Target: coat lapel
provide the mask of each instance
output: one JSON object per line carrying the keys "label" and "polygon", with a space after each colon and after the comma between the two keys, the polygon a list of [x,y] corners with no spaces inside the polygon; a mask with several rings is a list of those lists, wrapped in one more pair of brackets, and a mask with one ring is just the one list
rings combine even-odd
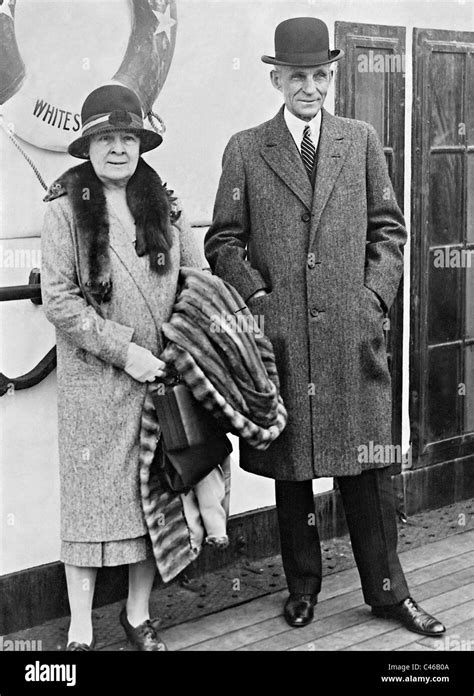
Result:
{"label": "coat lapel", "polygon": [[312,209],[312,219],[310,239],[310,249],[312,244],[324,209],[346,158],[351,142],[350,136],[339,119],[331,115],[323,109],[320,137],[319,141],[316,177]]}
{"label": "coat lapel", "polygon": [[313,195],[312,187],[302,160],[297,148],[284,120],[282,108],[273,120],[269,122],[260,153],[267,163],[280,178],[284,182],[309,210],[311,210]]}

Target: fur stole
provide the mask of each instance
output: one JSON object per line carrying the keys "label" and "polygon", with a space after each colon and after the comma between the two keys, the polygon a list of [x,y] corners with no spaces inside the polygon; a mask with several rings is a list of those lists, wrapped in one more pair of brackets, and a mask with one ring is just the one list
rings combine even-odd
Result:
{"label": "fur stole", "polygon": [[[79,281],[85,295],[95,306],[110,300],[112,289],[109,249],[109,222],[103,184],[96,175],[90,162],[88,161],[78,166],[70,169],[52,184],[44,200],[48,201],[67,194],[71,202],[75,224],[75,239]],[[140,158],[135,172],[128,182],[126,192],[127,202],[136,224],[136,251],[139,256],[148,254],[151,269],[158,273],[166,268],[167,253],[172,243],[171,224],[178,219],[181,213],[176,207],[172,191],[168,191],[156,172]]]}

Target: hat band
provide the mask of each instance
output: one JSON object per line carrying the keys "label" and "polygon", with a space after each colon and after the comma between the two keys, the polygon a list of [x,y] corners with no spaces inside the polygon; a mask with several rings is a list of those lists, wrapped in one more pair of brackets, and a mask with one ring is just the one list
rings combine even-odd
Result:
{"label": "hat band", "polygon": [[128,117],[130,118],[129,122],[123,124],[122,126],[115,121],[111,125],[109,121],[110,113],[97,115],[83,125],[82,136],[86,136],[91,129],[95,129],[101,124],[110,126],[109,127],[117,130],[121,128],[125,129],[134,129],[136,128],[143,129],[143,122],[142,118],[132,112],[127,112]]}
{"label": "hat band", "polygon": [[299,65],[311,63],[313,60],[315,65],[320,62],[331,60],[331,50],[324,50],[324,51],[305,53],[296,52],[292,53],[275,53],[275,60],[282,62],[287,62],[291,64]]}

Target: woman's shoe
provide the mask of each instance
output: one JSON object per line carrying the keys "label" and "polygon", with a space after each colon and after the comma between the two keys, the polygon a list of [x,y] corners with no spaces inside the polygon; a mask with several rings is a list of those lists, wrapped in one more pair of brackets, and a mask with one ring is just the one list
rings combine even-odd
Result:
{"label": "woman's shoe", "polygon": [[149,619],[135,627],[130,624],[127,617],[126,608],[125,606],[120,613],[119,620],[123,627],[129,641],[138,651],[167,651],[168,649],[166,645],[161,639],[153,622]]}
{"label": "woman's shoe", "polygon": [[81,643],[74,641],[68,644],[66,648],[66,651],[94,651],[95,641],[95,639],[93,639],[90,645],[89,645],[85,643]]}

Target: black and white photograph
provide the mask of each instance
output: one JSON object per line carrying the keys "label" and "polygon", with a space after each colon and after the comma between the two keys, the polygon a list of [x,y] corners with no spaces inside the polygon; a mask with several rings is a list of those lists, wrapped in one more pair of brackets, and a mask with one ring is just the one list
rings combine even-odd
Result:
{"label": "black and white photograph", "polygon": [[[0,694],[94,692],[92,671],[120,664],[176,678],[194,652],[307,652],[298,670],[339,669],[342,684],[367,693],[473,694],[474,633],[474,0],[0,0]],[[169,653],[136,661],[138,652]]]}

